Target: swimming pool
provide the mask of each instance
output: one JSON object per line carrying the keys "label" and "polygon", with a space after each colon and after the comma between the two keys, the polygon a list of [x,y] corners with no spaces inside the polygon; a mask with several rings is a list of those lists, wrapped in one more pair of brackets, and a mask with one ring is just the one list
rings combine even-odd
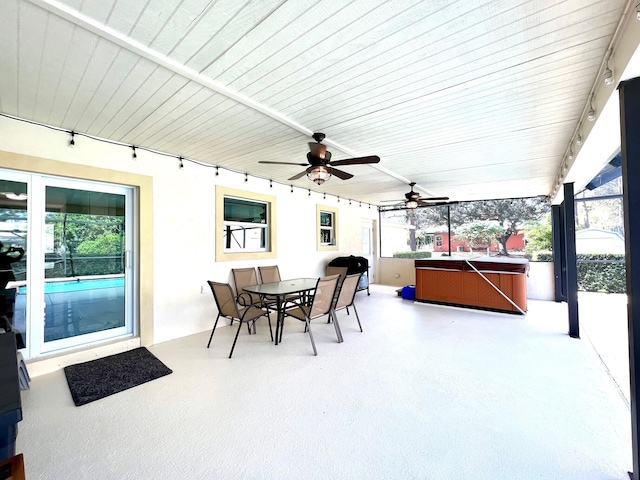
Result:
{"label": "swimming pool", "polygon": [[[124,287],[124,277],[111,277],[109,278],[83,279],[78,279],[66,281],[45,282],[45,294],[65,293],[89,290]],[[18,290],[18,295],[22,294],[22,295],[26,294],[26,286],[21,286]]]}

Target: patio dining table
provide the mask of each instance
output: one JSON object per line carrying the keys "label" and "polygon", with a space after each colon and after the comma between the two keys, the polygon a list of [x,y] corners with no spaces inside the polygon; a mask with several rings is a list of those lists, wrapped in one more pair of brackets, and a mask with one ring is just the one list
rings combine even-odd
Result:
{"label": "patio dining table", "polygon": [[302,294],[307,293],[315,289],[319,278],[298,278],[296,279],[284,280],[277,282],[265,283],[252,286],[243,287],[244,291],[262,296],[276,297],[276,304],[277,314],[275,342],[276,346],[279,342],[284,320],[284,307],[286,303],[286,296],[294,294]]}

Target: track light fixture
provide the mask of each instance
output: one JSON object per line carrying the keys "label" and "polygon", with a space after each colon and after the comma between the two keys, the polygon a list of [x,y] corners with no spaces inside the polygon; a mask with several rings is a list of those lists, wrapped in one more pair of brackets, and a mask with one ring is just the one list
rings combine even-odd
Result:
{"label": "track light fixture", "polygon": [[636,17],[639,22],[640,20],[640,1],[636,6]]}
{"label": "track light fixture", "polygon": [[248,173],[245,173],[245,180],[244,178],[245,183],[248,182]]}
{"label": "track light fixture", "polygon": [[271,179],[268,181],[270,182],[269,187],[272,188],[273,188],[273,183]]}
{"label": "track light fixture", "polygon": [[136,147],[132,145],[131,147],[132,149],[132,156],[133,160],[136,160],[137,158]]}
{"label": "track light fixture", "polygon": [[182,169],[184,168],[183,159],[184,158],[180,156],[179,159],[179,168]]}
{"label": "track light fixture", "polygon": [[573,160],[574,158],[574,153],[572,149],[569,150],[568,158],[569,160]]}
{"label": "track light fixture", "polygon": [[614,83],[614,79],[612,70],[607,66],[603,74],[605,86],[606,85],[610,85]]}
{"label": "track light fixture", "polygon": [[215,169],[215,176],[219,176],[219,166],[216,166]]}
{"label": "track light fixture", "polygon": [[579,131],[576,137],[576,142],[575,140],[576,145],[581,146],[583,142],[580,132]]}
{"label": "track light fixture", "polygon": [[74,148],[75,144],[75,140],[74,139],[75,135],[74,131],[72,131],[70,132],[71,138],[69,143],[69,147],[72,148]]}
{"label": "track light fixture", "polygon": [[594,109],[592,104],[593,98],[593,96],[592,96],[589,103],[590,107],[590,108],[588,112],[588,116],[587,117],[589,121],[595,121],[596,115],[595,109]]}

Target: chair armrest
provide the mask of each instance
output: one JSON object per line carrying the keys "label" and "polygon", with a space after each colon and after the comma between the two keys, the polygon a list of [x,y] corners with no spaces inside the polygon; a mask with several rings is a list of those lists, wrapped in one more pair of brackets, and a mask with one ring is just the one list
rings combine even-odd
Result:
{"label": "chair armrest", "polygon": [[241,293],[236,297],[236,301],[240,306],[245,307],[251,306],[253,304],[252,297],[250,294],[246,293]]}

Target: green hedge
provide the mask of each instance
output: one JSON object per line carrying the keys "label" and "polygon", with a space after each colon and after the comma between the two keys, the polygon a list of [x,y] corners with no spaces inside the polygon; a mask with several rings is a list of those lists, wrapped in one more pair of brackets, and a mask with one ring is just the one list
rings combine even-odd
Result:
{"label": "green hedge", "polygon": [[534,261],[545,262],[552,262],[553,260],[553,254],[550,252],[537,252],[537,256],[535,253],[533,259]]}
{"label": "green hedge", "polygon": [[412,259],[421,258],[430,258],[432,255],[432,253],[428,251],[409,251],[407,252],[395,252],[393,255],[394,258],[414,258]]}
{"label": "green hedge", "polygon": [[615,254],[577,254],[578,280],[578,286],[579,290],[591,292],[622,293],[626,293],[626,276],[625,255]]}
{"label": "green hedge", "polygon": [[[578,286],[579,290],[590,292],[626,293],[626,277],[625,256],[621,254],[577,254],[578,282]],[[553,261],[553,257],[552,253],[544,252],[539,252],[537,256],[537,261],[544,262],[549,262]]]}

